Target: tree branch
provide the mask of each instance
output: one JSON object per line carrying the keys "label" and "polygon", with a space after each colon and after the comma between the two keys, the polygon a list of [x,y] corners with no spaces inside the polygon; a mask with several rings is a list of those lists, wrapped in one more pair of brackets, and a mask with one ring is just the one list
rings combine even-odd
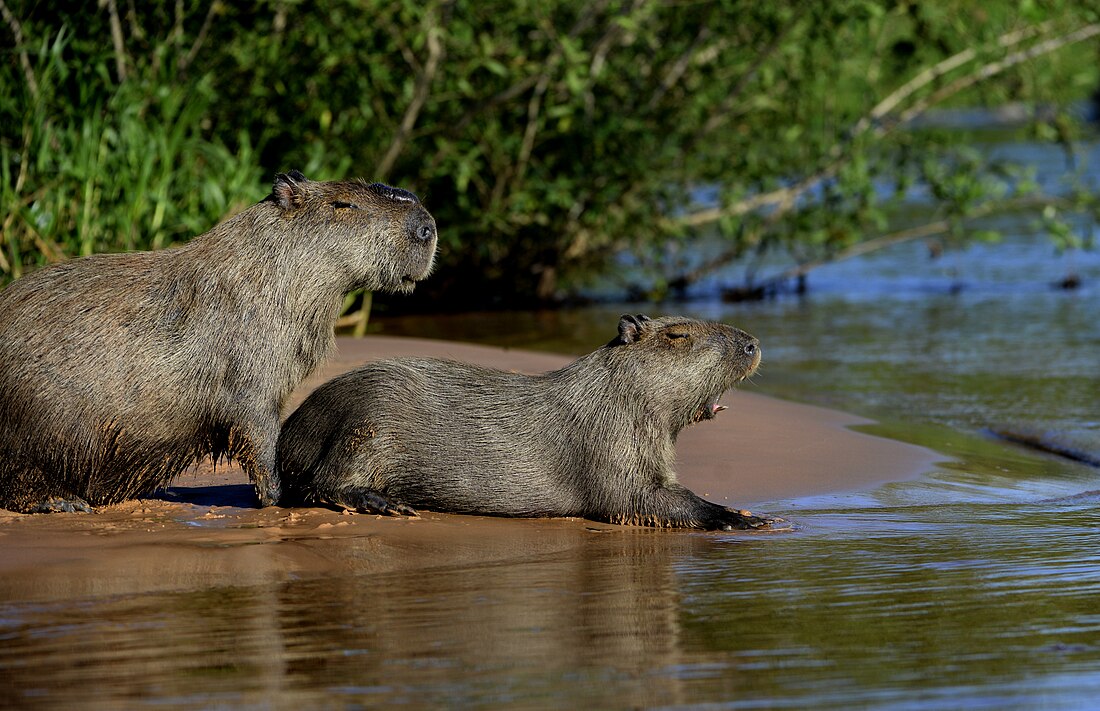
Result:
{"label": "tree branch", "polygon": [[[804,276],[814,269],[829,264],[845,260],[898,244],[947,233],[951,229],[952,223],[949,219],[942,219],[897,231],[859,242],[843,249],[836,253],[801,263],[768,278],[758,285],[766,290],[780,285],[789,280]],[[964,218],[967,223],[998,213],[1019,210],[1029,210],[1050,205],[1065,206],[1069,204],[1065,199],[1054,197],[1026,197],[1001,202],[995,201],[986,203]]]}
{"label": "tree branch", "polygon": [[205,40],[211,26],[215,11],[219,4],[219,0],[213,0],[210,5],[202,25],[193,43],[186,56],[180,58],[177,64],[178,70],[181,72],[185,71],[195,59]]}
{"label": "tree branch", "polygon": [[1013,53],[998,61],[987,63],[974,72],[958,79],[937,91],[898,116],[899,124],[905,124],[926,111],[931,106],[975,84],[998,74],[1011,67],[1042,55],[1047,54],[1068,45],[1089,39],[1100,34],[1100,23],[1094,23],[1067,34],[1042,41],[1026,49]]}
{"label": "tree branch", "polygon": [[109,14],[111,33],[115,56],[117,74],[120,83],[126,80],[127,76],[127,60],[121,23],[118,12],[116,0],[100,0],[100,7],[107,7]]}
{"label": "tree branch", "polygon": [[703,126],[700,137],[712,132],[728,119],[733,104],[745,89],[764,63],[776,52],[782,41],[793,29],[801,19],[801,12],[806,10],[808,3],[803,3],[798,6],[799,12],[795,13],[787,24],[773,37],[771,42],[757,56],[747,71],[742,74],[737,83]]}
{"label": "tree branch", "polygon": [[0,0],[0,14],[9,26],[14,37],[14,45],[18,51],[20,61],[32,99],[38,99],[38,87],[34,71],[24,46],[24,38],[21,24],[17,18],[11,13],[4,0]]}
{"label": "tree branch", "polygon": [[653,110],[669,90],[675,86],[686,72],[692,60],[697,56],[699,48],[711,35],[710,28],[703,24],[687,49],[673,64],[665,74],[660,84],[651,96],[645,107],[646,111]]}
{"label": "tree branch", "polygon": [[[853,137],[863,133],[892,111],[907,98],[920,89],[975,58],[978,53],[972,49],[967,49],[943,60],[918,74],[882,100],[854,125],[851,133]],[[1007,33],[998,38],[996,43],[1001,47],[1006,48],[1037,35],[1048,29],[1052,23],[1048,22]]]}
{"label": "tree branch", "polygon": [[[950,84],[914,106],[900,116],[898,121],[887,124],[874,119],[885,115],[888,109],[896,106],[915,91],[939,76],[934,67],[922,73],[878,104],[868,114],[855,124],[847,139],[830,149],[829,154],[833,160],[824,168],[793,185],[746,198],[730,205],[701,210],[672,221],[676,224],[687,227],[696,227],[714,222],[725,217],[736,217],[769,205],[792,205],[797,198],[822,182],[835,176],[840,167],[849,161],[844,149],[859,135],[865,133],[880,137],[909,122],[950,96],[1017,64],[1100,34],[1100,23],[1095,23],[1061,36],[1048,39],[996,62],[989,63]],[[1038,25],[1035,31],[1017,30],[998,37],[998,45],[1008,46],[1033,36],[1047,25]],[[967,50],[936,65],[942,69],[945,65],[954,68],[975,57],[971,50]]]}
{"label": "tree branch", "polygon": [[533,149],[538,126],[538,120],[543,98],[549,86],[551,75],[549,71],[543,74],[536,86],[528,103],[527,112],[527,121],[520,149],[516,161],[516,167],[514,173],[514,182],[519,182],[523,177]]}
{"label": "tree branch", "polygon": [[[564,42],[555,34],[553,24],[547,21],[545,28],[548,36],[557,39],[557,44],[552,54],[546,61],[527,105],[527,119],[519,152],[512,170],[498,178],[491,197],[490,204],[495,204],[502,200],[510,185],[515,186],[522,180],[534,149],[535,138],[538,130],[538,119],[541,112],[543,100],[554,74],[565,55]],[[591,24],[596,16],[606,8],[607,2],[587,6],[585,12],[579,16],[566,37],[573,40]]]}
{"label": "tree branch", "polygon": [[402,36],[402,29],[390,22],[386,22],[385,26],[391,37],[397,46],[402,56],[413,71],[419,74],[423,71],[422,67],[411,47],[404,40]]}
{"label": "tree branch", "polygon": [[389,147],[376,168],[378,179],[383,180],[392,168],[405,145],[415,125],[420,112],[430,93],[431,86],[444,53],[444,48],[440,37],[442,30],[434,18],[427,30],[426,44],[428,51],[428,56],[415,81],[413,95]]}
{"label": "tree branch", "polygon": [[[543,71],[537,74],[531,74],[520,79],[504,90],[466,110],[458,121],[451,125],[440,125],[426,133],[441,133],[452,136],[459,135],[473,120],[497,106],[511,101],[539,84],[543,79],[552,63],[556,62],[560,56],[560,46],[543,63]],[[597,6],[588,8],[588,12],[580,18],[571,30],[571,37],[575,36],[590,23],[595,11],[604,7],[606,1]],[[426,164],[434,168],[444,156],[445,150],[439,149]],[[614,28],[607,33],[602,41],[611,39],[618,30]],[[645,0],[636,0],[632,9],[642,4]],[[591,74],[595,73],[596,69],[591,69]]]}
{"label": "tree branch", "polygon": [[[595,113],[595,97],[592,88],[597,78],[602,72],[614,43],[623,33],[623,28],[621,24],[612,22],[603,35],[596,43],[591,52],[592,59],[589,66],[588,83],[585,93],[585,110],[590,117]],[[627,17],[637,11],[644,6],[646,0],[634,0],[630,7],[620,11],[620,17]]]}

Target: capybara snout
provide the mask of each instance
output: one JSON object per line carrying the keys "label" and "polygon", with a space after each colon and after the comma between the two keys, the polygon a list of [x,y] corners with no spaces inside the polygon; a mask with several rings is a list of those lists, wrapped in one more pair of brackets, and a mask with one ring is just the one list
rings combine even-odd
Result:
{"label": "capybara snout", "polygon": [[738,372],[741,380],[751,376],[759,366],[762,356],[759,340],[743,330],[729,327],[729,333],[722,334],[722,345],[728,359],[732,365],[732,369]]}
{"label": "capybara snout", "polygon": [[422,242],[428,242],[436,238],[436,227],[433,219],[426,213],[412,215],[407,219],[408,233],[411,239]]}

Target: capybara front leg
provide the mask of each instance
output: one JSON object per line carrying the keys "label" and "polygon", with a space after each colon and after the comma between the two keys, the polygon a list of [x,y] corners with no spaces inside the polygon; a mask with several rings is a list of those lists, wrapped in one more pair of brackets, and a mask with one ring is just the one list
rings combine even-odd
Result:
{"label": "capybara front leg", "polygon": [[234,442],[232,446],[233,456],[247,473],[254,488],[261,507],[273,506],[278,502],[281,492],[280,481],[276,468],[276,446],[279,427],[278,418],[271,418],[263,425],[254,425],[243,433],[242,441]]}
{"label": "capybara front leg", "polygon": [[418,516],[417,512],[409,506],[399,501],[390,498],[376,490],[367,488],[350,487],[339,490],[331,496],[323,497],[337,505],[362,513],[371,513],[396,516],[401,515],[414,517]]}
{"label": "capybara front leg", "polygon": [[748,511],[738,510],[712,503],[703,499],[684,487],[677,485],[662,487],[657,495],[642,504],[658,521],[667,521],[667,525],[714,530],[754,530],[784,528],[790,526],[784,519],[762,515],[755,515]]}
{"label": "capybara front leg", "polygon": [[265,442],[264,446],[259,449],[261,453],[255,465],[255,469],[249,472],[249,476],[254,486],[257,496],[262,507],[273,506],[278,502],[281,494],[280,480],[275,467],[276,461],[274,441],[269,445]]}

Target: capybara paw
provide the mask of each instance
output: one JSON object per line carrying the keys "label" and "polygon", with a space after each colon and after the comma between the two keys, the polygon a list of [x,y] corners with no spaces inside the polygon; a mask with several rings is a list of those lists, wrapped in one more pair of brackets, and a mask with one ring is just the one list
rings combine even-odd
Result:
{"label": "capybara paw", "polygon": [[94,509],[85,501],[78,497],[66,498],[54,497],[49,497],[38,504],[29,512],[33,513],[93,513]]}
{"label": "capybara paw", "polygon": [[280,487],[269,482],[264,481],[255,483],[254,487],[257,498],[261,507],[267,507],[277,505],[281,494]]}
{"label": "capybara paw", "polygon": [[361,489],[342,492],[338,502],[361,513],[371,513],[395,516],[405,516],[418,517],[417,512],[411,507],[399,501],[394,500],[374,490],[368,489]]}
{"label": "capybara paw", "polygon": [[258,492],[258,500],[260,507],[268,507],[277,505],[279,499],[278,495],[270,492]]}
{"label": "capybara paw", "polygon": [[405,504],[398,502],[391,502],[390,506],[386,511],[391,515],[400,515],[412,517],[419,517],[419,515],[415,509]]}
{"label": "capybara paw", "polygon": [[717,529],[722,530],[768,530],[790,528],[790,523],[779,517],[767,515],[756,515],[747,510],[737,510],[726,507],[719,516]]}

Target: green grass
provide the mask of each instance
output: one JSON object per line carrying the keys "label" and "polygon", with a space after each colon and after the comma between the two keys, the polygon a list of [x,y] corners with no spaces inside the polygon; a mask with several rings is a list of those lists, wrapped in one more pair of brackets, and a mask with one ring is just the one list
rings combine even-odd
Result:
{"label": "green grass", "polygon": [[[42,45],[31,59],[36,91],[26,82],[17,90],[16,112],[10,117],[19,123],[19,144],[0,142],[0,210],[3,240],[0,252],[0,284],[43,264],[99,252],[165,248],[207,230],[219,220],[264,197],[264,175],[248,135],[240,133],[235,150],[204,134],[202,125],[209,103],[215,99],[207,81],[176,83],[165,81],[155,67],[138,68],[104,96],[72,89],[87,68],[73,66],[72,53],[64,51],[70,38],[64,30]],[[94,74],[106,75],[106,65],[95,68]]]}

